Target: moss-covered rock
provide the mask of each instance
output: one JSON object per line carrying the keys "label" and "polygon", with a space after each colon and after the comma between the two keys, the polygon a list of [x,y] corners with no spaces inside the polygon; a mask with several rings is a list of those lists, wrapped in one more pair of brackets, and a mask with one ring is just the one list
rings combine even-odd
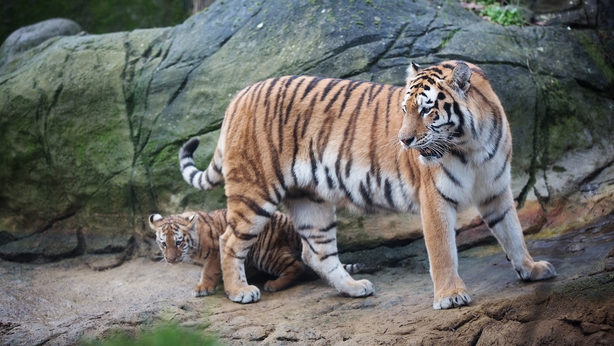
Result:
{"label": "moss-covered rock", "polygon": [[[17,56],[0,68],[0,230],[2,237],[0,256],[7,258],[29,258],[10,255],[18,242],[45,238],[45,230],[62,228],[83,253],[123,252],[153,241],[145,219],[153,211],[165,214],[191,209],[214,209],[226,205],[222,187],[209,192],[196,191],[183,181],[178,169],[177,152],[182,143],[196,135],[204,141],[196,156],[197,165],[204,168],[211,157],[226,106],[239,89],[255,81],[286,74],[307,74],[358,79],[404,85],[406,67],[411,60],[426,65],[446,59],[462,59],[476,63],[485,69],[509,116],[514,138],[514,172],[522,181],[514,191],[528,197],[539,172],[547,172],[564,154],[611,142],[612,123],[611,70],[603,49],[592,32],[549,27],[506,28],[483,21],[454,2],[416,0],[380,2],[351,1],[343,4],[333,1],[220,1],[176,27],[109,34],[55,38]],[[348,250],[410,241],[419,237],[419,224],[410,216],[342,217],[339,247]],[[38,258],[58,258],[25,245],[18,247]]]}

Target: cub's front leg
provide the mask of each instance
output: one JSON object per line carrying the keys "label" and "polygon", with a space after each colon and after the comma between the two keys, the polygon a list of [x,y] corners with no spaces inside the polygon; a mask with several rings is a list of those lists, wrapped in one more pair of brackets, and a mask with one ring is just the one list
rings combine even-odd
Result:
{"label": "cub's front leg", "polygon": [[455,241],[456,207],[453,201],[443,195],[436,186],[424,184],[420,192],[421,215],[425,241],[429,258],[431,275],[434,285],[434,295],[433,308],[438,309],[446,309],[469,304],[471,299],[463,282],[458,274],[458,267],[457,250]]}
{"label": "cub's front leg", "polygon": [[192,294],[194,297],[207,296],[215,293],[215,288],[220,281],[221,281],[222,275],[220,259],[220,253],[218,249],[209,249],[208,253],[203,260],[204,263],[199,284],[194,287]]}

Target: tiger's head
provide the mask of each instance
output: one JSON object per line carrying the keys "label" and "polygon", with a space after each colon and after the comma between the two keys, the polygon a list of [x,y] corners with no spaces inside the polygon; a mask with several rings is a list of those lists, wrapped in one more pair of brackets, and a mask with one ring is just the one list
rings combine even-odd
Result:
{"label": "tiger's head", "polygon": [[153,214],[149,216],[149,225],[156,233],[156,240],[164,256],[164,258],[168,263],[175,264],[184,260],[187,253],[193,246],[193,239],[190,232],[194,225],[197,218],[197,214],[193,214],[188,216],[184,215],[172,215],[165,218],[158,214]]}
{"label": "tiger's head", "polygon": [[404,149],[416,149],[420,154],[420,160],[425,163],[439,159],[449,152],[463,145],[465,141],[465,122],[468,115],[466,98],[471,85],[470,81],[472,74],[470,67],[464,62],[448,62],[422,69],[419,65],[412,62],[408,68],[407,87],[402,105],[403,117],[402,127],[397,135]]}

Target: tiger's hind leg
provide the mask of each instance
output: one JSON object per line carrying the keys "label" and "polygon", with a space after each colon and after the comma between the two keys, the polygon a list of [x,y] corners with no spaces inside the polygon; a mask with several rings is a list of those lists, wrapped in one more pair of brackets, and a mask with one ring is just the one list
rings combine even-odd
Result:
{"label": "tiger's hind leg", "polygon": [[225,291],[230,300],[240,303],[248,303],[257,302],[260,298],[260,291],[256,286],[248,285],[245,273],[245,260],[258,235],[269,220],[276,207],[267,202],[261,207],[247,196],[235,197],[231,195],[227,200],[228,204],[227,219],[228,224],[225,233],[221,236],[219,241],[222,271]]}
{"label": "tiger's hind leg", "polygon": [[336,218],[334,205],[314,198],[304,197],[302,198],[287,198],[284,203],[302,239],[302,260],[313,269],[318,275],[326,280],[342,294],[354,297],[368,296],[374,293],[374,286],[369,280],[354,280],[345,269],[338,257],[336,237]]}
{"label": "tiger's hind leg", "polygon": [[495,236],[521,279],[527,281],[534,281],[547,279],[556,276],[556,270],[548,261],[541,261],[535,262],[528,252],[524,239],[521,226],[519,221],[513,199],[512,190],[508,187],[501,195],[495,196],[480,204],[477,208],[483,219]]}

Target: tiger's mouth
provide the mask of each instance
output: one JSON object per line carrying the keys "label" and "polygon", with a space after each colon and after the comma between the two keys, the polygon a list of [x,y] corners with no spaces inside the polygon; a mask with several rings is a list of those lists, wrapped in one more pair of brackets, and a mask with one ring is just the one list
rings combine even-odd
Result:
{"label": "tiger's mouth", "polygon": [[184,261],[184,256],[174,257],[170,257],[164,256],[165,259],[167,263],[172,264],[177,264]]}
{"label": "tiger's mouth", "polygon": [[422,157],[430,159],[437,159],[442,157],[442,153],[438,151],[434,150],[432,150],[429,148],[422,148],[417,150],[419,151],[419,152]]}

